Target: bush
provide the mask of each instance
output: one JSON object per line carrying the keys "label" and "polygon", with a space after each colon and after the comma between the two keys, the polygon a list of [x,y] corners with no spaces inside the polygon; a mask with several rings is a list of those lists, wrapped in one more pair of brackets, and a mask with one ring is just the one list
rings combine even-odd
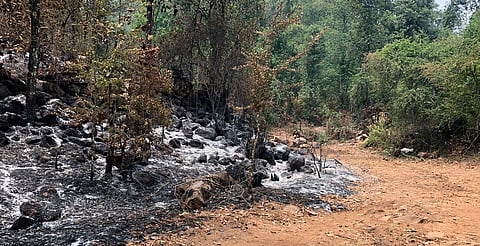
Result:
{"label": "bush", "polygon": [[369,137],[362,145],[362,147],[373,147],[377,148],[388,149],[392,147],[392,141],[391,143],[392,136],[391,131],[388,126],[387,119],[385,116],[380,116],[376,123],[373,124],[368,127],[369,131]]}

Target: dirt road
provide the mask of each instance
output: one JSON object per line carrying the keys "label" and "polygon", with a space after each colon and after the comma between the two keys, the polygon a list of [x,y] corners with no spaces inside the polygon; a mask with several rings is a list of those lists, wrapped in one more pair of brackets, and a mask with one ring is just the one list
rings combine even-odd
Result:
{"label": "dirt road", "polygon": [[480,245],[480,159],[474,158],[457,161],[449,159],[422,160],[410,158],[386,158],[376,151],[361,148],[357,145],[347,144],[332,144],[327,147],[330,158],[336,157],[353,170],[363,179],[354,189],[356,194],[348,198],[330,197],[321,198],[346,204],[347,210],[330,213],[319,210],[315,211],[296,205],[286,205],[268,202],[261,203],[248,210],[236,210],[224,209],[211,212],[205,211],[184,216],[201,216],[205,218],[205,223],[195,228],[191,228],[181,235],[175,234],[158,237],[146,244],[157,245],[161,242],[167,245],[273,245],[277,246],[306,245]]}

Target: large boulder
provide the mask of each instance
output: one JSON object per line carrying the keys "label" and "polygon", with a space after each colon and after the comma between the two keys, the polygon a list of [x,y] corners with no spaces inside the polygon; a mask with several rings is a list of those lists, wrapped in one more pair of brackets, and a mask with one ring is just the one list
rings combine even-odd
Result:
{"label": "large boulder", "polygon": [[272,148],[266,145],[262,145],[258,148],[257,152],[257,158],[263,159],[267,161],[270,165],[274,165],[276,164],[274,156],[274,151],[273,153]]}
{"label": "large boulder", "polygon": [[305,164],[305,157],[301,155],[295,154],[297,155],[291,155],[288,160],[288,163],[289,171],[293,171],[298,170],[296,171],[301,171],[301,169]]}
{"label": "large boulder", "polygon": [[275,145],[273,149],[274,156],[275,160],[278,160],[287,161],[291,152],[291,150],[286,144],[280,143],[276,145]]}
{"label": "large boulder", "polygon": [[195,134],[207,139],[211,140],[215,140],[216,136],[217,138],[217,134],[215,130],[215,129],[208,127],[199,127],[199,128],[195,130]]}
{"label": "large boulder", "polygon": [[[241,163],[237,163],[227,166],[226,171],[230,176],[238,182],[243,184],[248,185],[248,179],[251,165],[249,161],[245,161]],[[259,187],[263,185],[261,183],[263,179],[271,178],[268,174],[268,170],[265,166],[265,161],[257,159],[255,162],[256,166],[255,167],[255,171],[253,175],[253,179],[252,186],[255,187]]]}

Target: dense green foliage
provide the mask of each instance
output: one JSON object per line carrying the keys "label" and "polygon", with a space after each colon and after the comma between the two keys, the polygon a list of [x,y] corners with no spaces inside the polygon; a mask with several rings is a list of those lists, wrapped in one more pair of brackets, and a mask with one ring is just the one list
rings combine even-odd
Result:
{"label": "dense green foliage", "polygon": [[[59,2],[46,0],[42,2],[43,24],[41,46],[44,54],[42,62],[51,70],[64,69],[64,60],[85,66],[82,75],[103,93],[112,94],[111,86],[119,87],[122,92],[127,91],[126,82],[138,81],[138,89],[155,81],[169,81],[164,75],[168,70],[173,73],[175,95],[190,106],[208,107],[214,120],[224,118],[232,107],[247,109],[261,105],[255,116],[266,123],[304,120],[334,128],[330,133],[338,135],[348,115],[353,115],[359,127],[370,131],[372,137],[367,145],[389,148],[414,147],[419,150],[449,149],[454,146],[462,146],[469,151],[480,144],[480,58],[480,16],[477,12],[478,0],[454,0],[443,10],[437,10],[434,0],[284,0],[243,0],[239,1],[191,0],[70,1],[63,1],[63,8],[58,8]],[[16,3],[1,1],[2,9],[8,10],[11,15],[0,15],[0,27],[7,31],[3,36],[13,43],[27,44],[28,29],[24,28],[28,17],[27,0]],[[138,59],[124,61],[134,50],[138,56],[147,56],[155,62]],[[135,77],[154,71],[158,75],[135,81]],[[137,90],[130,93],[141,97],[145,91]],[[147,100],[139,104],[155,105]],[[134,107],[126,104],[121,107]]]}

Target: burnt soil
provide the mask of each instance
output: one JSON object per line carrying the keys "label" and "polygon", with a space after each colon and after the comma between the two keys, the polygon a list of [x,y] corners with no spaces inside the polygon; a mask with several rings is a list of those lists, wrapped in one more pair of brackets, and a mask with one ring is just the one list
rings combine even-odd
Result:
{"label": "burnt soil", "polygon": [[[149,235],[143,245],[281,245],[480,245],[480,187],[478,183],[480,179],[480,159],[476,157],[461,158],[455,157],[424,160],[413,157],[408,158],[393,158],[382,155],[379,151],[361,148],[359,143],[334,143],[327,146],[326,153],[333,158],[337,158],[362,178],[353,189],[356,193],[349,197],[323,196],[318,198],[333,203],[344,204],[347,209],[330,212],[320,209],[312,209],[299,203],[283,204],[269,200],[256,203],[252,208],[239,210],[229,207],[180,214],[172,220],[176,223],[181,223],[186,220],[203,220],[181,233],[170,233]],[[132,241],[131,245],[139,244]]]}

